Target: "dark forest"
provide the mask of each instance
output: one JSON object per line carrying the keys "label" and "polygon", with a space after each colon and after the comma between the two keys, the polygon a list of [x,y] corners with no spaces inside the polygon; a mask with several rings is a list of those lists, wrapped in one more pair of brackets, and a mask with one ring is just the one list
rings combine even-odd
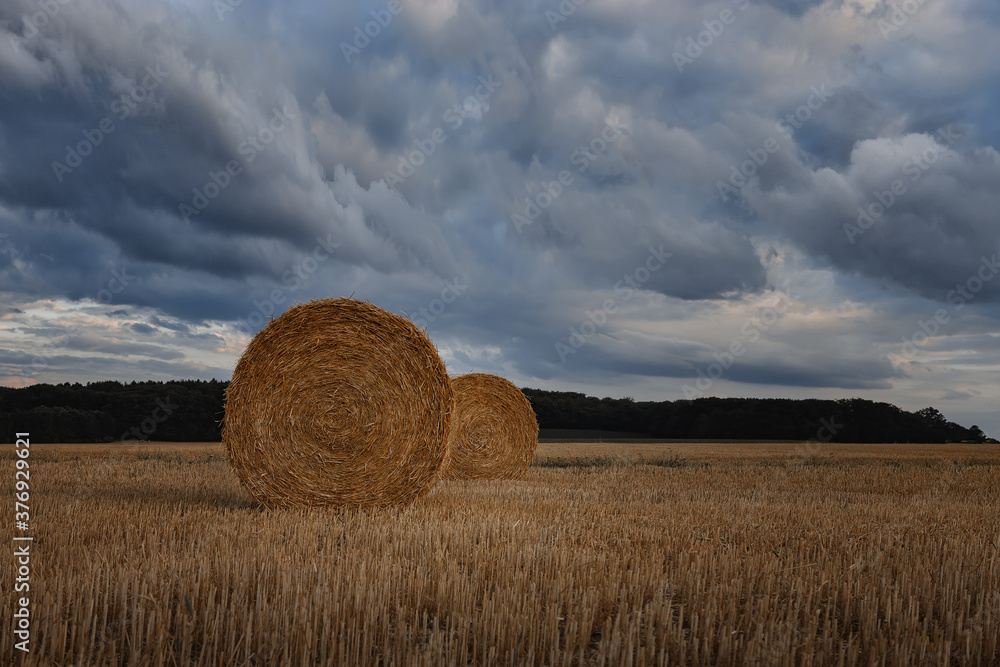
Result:
{"label": "dark forest", "polygon": [[[627,433],[631,437],[674,439],[815,440],[846,443],[987,441],[986,435],[975,425],[966,428],[948,420],[932,406],[912,413],[892,405],[856,398],[836,400],[716,398],[655,402],[590,397],[581,393],[523,389],[537,415],[542,438],[562,430]],[[13,443],[16,432],[30,432],[33,442],[108,442],[120,440],[220,441],[226,381],[122,382],[108,381],[83,384],[39,384],[23,388],[0,388],[0,438]]]}

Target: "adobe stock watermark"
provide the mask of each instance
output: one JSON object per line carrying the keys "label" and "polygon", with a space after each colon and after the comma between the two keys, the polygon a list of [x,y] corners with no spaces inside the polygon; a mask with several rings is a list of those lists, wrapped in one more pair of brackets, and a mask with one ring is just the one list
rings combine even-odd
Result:
{"label": "adobe stock watermark", "polygon": [[882,18],[878,20],[877,25],[884,39],[888,40],[891,34],[898,31],[908,23],[913,16],[917,14],[922,7],[926,4],[926,0],[904,0],[898,3],[894,2],[889,3],[892,9],[889,15],[889,20]]}
{"label": "adobe stock watermark", "polygon": [[[111,115],[99,120],[95,128],[82,130],[83,139],[73,146],[67,144],[64,162],[54,161],[50,164],[57,179],[61,183],[66,175],[70,174],[83,163],[84,159],[91,155],[116,128],[115,122]],[[131,115],[170,74],[160,68],[160,63],[154,66],[147,66],[145,70],[146,74],[137,85],[112,102],[111,110],[121,122]]]}
{"label": "adobe stock watermark", "polygon": [[[294,291],[304,285],[318,269],[320,264],[328,260],[333,254],[335,249],[341,247],[340,243],[333,241],[333,234],[328,234],[326,238],[316,237],[317,244],[310,253],[301,258],[288,270],[282,276],[282,282],[289,291]],[[253,300],[254,309],[244,318],[237,320],[236,329],[246,335],[252,337],[265,323],[267,318],[278,312],[279,308],[289,297],[283,288],[274,288],[266,299],[260,300]]]}
{"label": "adobe stock watermark", "polygon": [[114,268],[111,271],[111,277],[108,281],[105,288],[100,289],[97,293],[98,301],[106,305],[110,305],[114,299],[114,295],[121,294],[128,286],[131,281],[135,279],[135,275],[129,275],[125,266],[123,265],[120,271]]}
{"label": "adobe stock watermark", "polygon": [[145,418],[139,425],[134,426],[128,431],[122,434],[120,441],[126,441],[131,439],[142,440],[149,440],[149,436],[155,433],[159,425],[167,420],[180,405],[172,403],[168,395],[165,402],[158,398],[155,401],[156,405],[149,417]]}
{"label": "adobe stock watermark", "polygon": [[[858,237],[862,235],[884,216],[909,189],[903,179],[895,179],[886,190],[872,192],[876,201],[858,207],[857,224],[844,223],[843,228],[849,242],[853,245]],[[941,140],[942,144],[935,143],[920,154],[912,156],[902,164],[901,173],[905,176],[909,176],[910,183],[916,183],[925,174],[960,136],[949,126],[938,130],[937,135]]]}
{"label": "adobe stock watermark", "polygon": [[[728,202],[730,197],[738,197],[762,167],[767,164],[771,156],[781,150],[782,146],[777,137],[771,136],[764,140],[760,147],[746,150],[748,158],[739,165],[731,164],[729,182],[717,181],[716,188],[723,202]],[[775,123],[775,130],[788,140],[792,140],[794,133],[813,118],[813,114],[821,109],[831,96],[826,90],[825,83],[817,87],[812,85],[810,93],[800,106]]]}
{"label": "adobe stock watermark", "polygon": [[359,55],[366,48],[389,26],[395,16],[402,12],[403,6],[400,0],[389,0],[385,9],[378,10],[374,9],[370,10],[370,15],[375,19],[365,23],[363,27],[355,25],[354,32],[354,38],[352,44],[342,41],[339,46],[347,64],[351,64],[353,58]]}
{"label": "adobe stock watermark", "polygon": [[[887,355],[894,368],[899,368],[901,364],[914,358],[933,336],[937,335],[944,325],[950,322],[951,314],[947,308],[941,308],[925,320],[918,320],[916,330],[909,336],[902,336],[901,355]],[[957,284],[946,296],[947,302],[952,305],[955,312],[959,311],[976,298],[977,294],[1000,272],[1000,265],[996,252],[990,257],[982,256],[980,266],[965,282]]]}
{"label": "adobe stock watermark", "polygon": [[[437,126],[423,139],[414,139],[413,144],[414,148],[400,158],[395,171],[386,170],[382,180],[388,187],[393,188],[402,183],[408,178],[434,154],[438,146],[444,144],[450,137],[443,127]],[[478,76],[479,83],[471,95],[467,96],[461,103],[455,103],[443,112],[442,121],[448,124],[452,131],[457,131],[467,118],[479,118],[490,109],[486,103],[503,81],[494,81],[492,73],[486,77]]]}
{"label": "adobe stock watermark", "polygon": [[207,180],[201,188],[194,188],[191,203],[183,202],[178,205],[179,212],[184,222],[190,222],[191,217],[198,215],[208,207],[211,201],[220,195],[232,182],[234,178],[243,172],[244,166],[250,164],[275,139],[276,135],[285,130],[296,117],[283,106],[281,110],[274,108],[266,126],[259,128],[256,133],[250,135],[238,145],[237,150],[243,161],[235,159],[229,161],[218,171],[210,171]]}
{"label": "adobe stock watermark", "polygon": [[21,533],[13,536],[14,545],[11,571],[16,576],[9,590],[22,595],[16,599],[13,635],[18,640],[13,646],[26,654],[30,652],[31,630],[31,555],[30,546],[34,538],[30,533],[31,518],[30,434],[26,432],[16,432],[15,451],[16,455],[14,487],[14,526]]}
{"label": "adobe stock watermark", "polygon": [[[725,31],[726,27],[735,23],[737,15],[731,10],[727,8],[722,10],[717,18],[710,19],[703,21],[704,30],[693,36],[687,36],[687,44],[683,51],[673,51],[673,59],[679,72],[683,73],[685,65],[690,65],[704,53],[706,49],[710,48]],[[739,11],[745,11],[750,5],[749,0],[731,0]]]}
{"label": "adobe stock watermark", "polygon": [[[541,215],[575,180],[574,174],[568,169],[563,169],[553,181],[541,184],[539,192],[532,197],[525,197],[523,213],[515,212],[511,214],[511,221],[518,233],[522,233],[524,227],[533,224]],[[600,156],[605,153],[613,142],[624,134],[621,129],[606,125],[598,136],[593,138],[588,144],[578,146],[570,156],[570,164],[577,167],[578,173],[583,173]]]}
{"label": "adobe stock watermark", "polygon": [[627,303],[638,289],[651,278],[652,274],[659,270],[673,254],[664,252],[662,243],[659,248],[649,247],[649,254],[645,262],[626,275],[614,285],[615,297],[604,300],[599,308],[592,311],[585,311],[586,318],[577,325],[569,327],[569,336],[566,343],[559,339],[555,344],[555,350],[562,364],[566,363],[569,355],[574,354],[607,323],[609,315],[615,314],[619,308],[619,297],[622,303]]}
{"label": "adobe stock watermark", "polygon": [[243,0],[213,0],[213,8],[215,9],[217,16],[220,21],[224,20],[226,14],[232,12],[243,3]]}
{"label": "adobe stock watermark", "polygon": [[823,445],[831,442],[838,432],[842,430],[845,425],[837,423],[834,415],[828,419],[820,418],[820,426],[816,432],[816,436],[805,443],[796,447],[791,457],[793,460],[798,458],[798,467],[800,467],[811,458],[819,453]]}
{"label": "adobe stock watermark", "polygon": [[790,281],[786,281],[783,287],[784,291],[778,291],[779,303],[773,307],[766,307],[761,310],[758,316],[745,320],[740,327],[741,337],[731,341],[727,349],[722,352],[713,352],[712,356],[714,360],[703,369],[699,367],[696,371],[697,379],[694,385],[684,384],[682,390],[686,399],[690,400],[703,397],[711,388],[716,380],[720,379],[746,352],[749,344],[755,343],[760,340],[762,331],[767,332],[788,310],[793,303],[789,290]]}
{"label": "adobe stock watermark", "polygon": [[[21,37],[21,43],[26,42],[32,39],[40,33],[42,28],[46,26],[61,10],[73,0],[35,0],[36,4],[40,9],[36,13],[22,15],[22,22],[24,26],[24,32]],[[15,51],[21,47],[13,34],[8,34],[9,39]]]}
{"label": "adobe stock watermark", "polygon": [[419,316],[413,319],[415,325],[426,330],[429,324],[444,314],[448,306],[456,301],[468,289],[468,285],[461,282],[461,278],[456,277],[452,280],[443,281],[439,297],[430,301],[427,306],[421,308],[417,311]]}
{"label": "adobe stock watermark", "polygon": [[568,20],[568,18],[574,14],[578,8],[589,0],[562,0],[557,7],[557,11],[550,10],[546,10],[544,15],[552,32],[556,31],[559,24]]}

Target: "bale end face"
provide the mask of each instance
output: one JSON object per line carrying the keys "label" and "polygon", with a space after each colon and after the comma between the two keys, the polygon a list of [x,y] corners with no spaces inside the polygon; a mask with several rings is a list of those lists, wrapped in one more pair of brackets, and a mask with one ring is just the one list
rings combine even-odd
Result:
{"label": "bale end face", "polygon": [[223,442],[238,477],[250,494],[265,506],[349,505],[354,506],[396,505],[411,502],[431,489],[446,458],[454,396],[445,367],[428,336],[410,321],[365,302],[343,298],[318,300],[294,306],[260,331],[247,347],[237,365],[226,393]]}

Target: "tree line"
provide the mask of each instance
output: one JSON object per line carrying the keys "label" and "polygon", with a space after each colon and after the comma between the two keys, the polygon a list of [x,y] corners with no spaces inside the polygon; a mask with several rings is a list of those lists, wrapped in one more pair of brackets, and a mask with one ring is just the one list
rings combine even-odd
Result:
{"label": "tree line", "polygon": [[815,440],[848,443],[900,442],[918,443],[971,441],[984,442],[989,440],[977,425],[967,428],[947,420],[937,409],[930,407],[911,413],[891,404],[856,398],[834,400],[806,399],[707,398],[657,402],[642,402],[631,399],[594,398],[581,393],[523,389],[536,413],[541,429],[592,429],[633,432],[656,438],[683,439]]}
{"label": "tree line", "polygon": [[[991,441],[976,425],[967,428],[949,421],[933,406],[911,413],[893,405],[856,398],[838,400],[715,398],[656,402],[593,397],[577,392],[548,391],[528,388],[522,390],[531,402],[541,430],[566,429],[623,432],[653,438],[685,439],[816,440],[847,443]],[[226,381],[167,381],[40,384],[22,388],[0,387],[0,439],[12,444],[18,432],[29,432],[34,442],[108,442],[120,440],[220,441]]]}

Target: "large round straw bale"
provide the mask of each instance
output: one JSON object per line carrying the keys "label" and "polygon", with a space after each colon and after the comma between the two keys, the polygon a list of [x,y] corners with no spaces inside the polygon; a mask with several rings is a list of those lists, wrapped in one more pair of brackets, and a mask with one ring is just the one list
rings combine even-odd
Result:
{"label": "large round straw bale", "polygon": [[259,332],[248,345],[237,365],[226,393],[223,441],[238,478],[253,497],[267,506],[320,505],[384,505],[408,503],[428,491],[436,480],[447,455],[454,394],[444,364],[426,334],[410,321],[365,302],[343,298],[318,300],[294,306]]}
{"label": "large round straw bale", "polygon": [[441,476],[452,479],[511,479],[521,477],[527,470],[534,456],[537,445],[538,425],[532,406],[521,390],[506,379],[491,374],[473,373],[456,377],[452,381],[455,398],[455,408],[449,445],[449,459]]}

